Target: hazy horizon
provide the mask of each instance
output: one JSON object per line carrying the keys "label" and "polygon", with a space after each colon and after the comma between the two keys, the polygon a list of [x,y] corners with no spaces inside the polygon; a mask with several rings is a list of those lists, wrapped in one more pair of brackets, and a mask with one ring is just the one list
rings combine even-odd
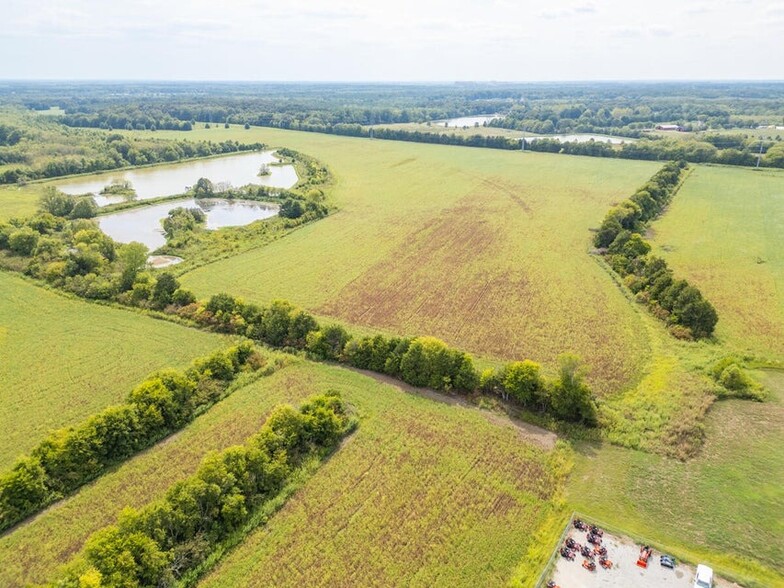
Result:
{"label": "hazy horizon", "polygon": [[782,78],[780,56],[784,51],[784,4],[783,0],[729,0],[719,5],[698,0],[649,2],[614,0],[554,0],[545,5],[533,2],[458,0],[401,0],[392,8],[379,4],[335,0],[323,8],[305,0],[293,0],[287,5],[269,1],[227,0],[218,7],[206,0],[160,2],[140,0],[111,4],[93,0],[40,0],[33,9],[24,0],[6,0],[0,25],[0,51],[6,57],[0,65],[0,79],[26,81],[142,81],[432,83],[459,81],[493,82],[702,81],[776,81]]}

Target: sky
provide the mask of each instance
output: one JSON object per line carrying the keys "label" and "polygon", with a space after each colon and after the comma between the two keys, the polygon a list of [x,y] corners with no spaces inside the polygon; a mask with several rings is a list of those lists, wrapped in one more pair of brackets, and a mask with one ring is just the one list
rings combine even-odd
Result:
{"label": "sky", "polygon": [[315,81],[478,81],[784,79],[784,0],[550,0],[536,3],[526,0],[400,0],[381,2],[369,0],[0,0],[0,79],[89,79]]}

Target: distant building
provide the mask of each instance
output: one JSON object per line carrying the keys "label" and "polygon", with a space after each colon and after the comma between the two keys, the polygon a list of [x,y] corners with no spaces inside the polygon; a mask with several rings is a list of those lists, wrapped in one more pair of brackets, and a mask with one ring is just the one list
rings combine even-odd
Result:
{"label": "distant building", "polygon": [[673,124],[666,124],[664,125],[656,125],[655,129],[657,130],[664,131],[682,131],[686,130],[682,126]]}

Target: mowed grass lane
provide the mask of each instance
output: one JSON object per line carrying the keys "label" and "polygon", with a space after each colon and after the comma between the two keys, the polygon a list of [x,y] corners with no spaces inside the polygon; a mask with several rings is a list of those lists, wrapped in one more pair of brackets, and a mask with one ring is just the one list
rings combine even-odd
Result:
{"label": "mowed grass lane", "polygon": [[500,358],[530,358],[553,366],[558,353],[573,349],[590,363],[593,382],[602,391],[619,389],[635,375],[648,349],[638,318],[606,273],[589,257],[590,227],[597,226],[608,208],[630,193],[658,168],[658,164],[348,138],[270,129],[198,131],[214,139],[260,140],[272,145],[289,146],[314,156],[329,165],[338,180],[332,196],[341,211],[268,246],[199,268],[183,276],[183,282],[203,297],[223,290],[260,303],[281,297],[338,321],[409,335],[430,334],[479,355]]}
{"label": "mowed grass lane", "polygon": [[577,510],[671,547],[678,555],[712,564],[719,571],[729,571],[749,586],[784,586],[784,576],[779,566],[784,559],[784,522],[780,515],[784,510],[784,451],[784,370],[761,370],[754,374],[771,392],[771,400],[764,403],[736,400],[719,401],[712,407],[705,422],[707,441],[700,454],[687,463],[608,445],[578,445],[577,458],[568,486],[569,501]]}
{"label": "mowed grass lane", "polygon": [[0,271],[0,420],[3,437],[0,443],[0,469],[7,469],[19,455],[26,452],[42,440],[50,430],[72,425],[113,403],[120,401],[151,371],[165,367],[183,367],[195,358],[227,344],[225,338],[129,312],[67,298],[36,286],[19,277]]}
{"label": "mowed grass lane", "polygon": [[[81,547],[91,532],[114,521],[124,505],[139,507],[161,496],[167,487],[194,471],[206,452],[240,443],[258,429],[271,408],[282,401],[296,404],[309,395],[335,388],[354,406],[361,420],[360,428],[271,521],[266,530],[254,533],[210,580],[222,585],[240,585],[236,571],[255,561],[259,567],[247,571],[256,583],[300,585],[299,580],[332,578],[367,585],[380,582],[389,586],[417,579],[486,586],[503,585],[529,547],[534,533],[553,508],[551,500],[560,485],[550,466],[552,452],[528,443],[517,428],[488,412],[432,401],[342,368],[296,360],[296,363],[237,391],[180,432],[128,462],[0,539],[0,585],[13,587],[46,580]],[[257,552],[257,542],[268,533],[272,535]]]}
{"label": "mowed grass lane", "polygon": [[784,170],[756,170],[733,167],[696,166],[667,211],[653,226],[654,241],[660,254],[666,258],[677,274],[695,283],[716,307],[719,314],[717,336],[738,352],[747,352],[770,359],[784,360]]}

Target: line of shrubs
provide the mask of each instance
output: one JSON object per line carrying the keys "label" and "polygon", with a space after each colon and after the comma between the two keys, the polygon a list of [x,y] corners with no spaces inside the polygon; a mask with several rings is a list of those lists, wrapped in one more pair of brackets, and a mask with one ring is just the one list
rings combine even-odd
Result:
{"label": "line of shrubs", "polygon": [[356,424],[337,392],[312,397],[297,410],[287,404],[276,407],[258,432],[247,440],[245,444],[207,455],[194,475],[173,485],[162,499],[138,511],[128,509],[122,513],[118,523],[94,533],[87,542],[81,557],[73,562],[58,586],[70,588],[90,586],[118,587],[123,586],[155,587],[172,585],[196,568],[234,535],[249,531],[256,512],[283,489],[298,466],[311,457],[322,459]]}
{"label": "line of shrubs", "polygon": [[246,303],[222,292],[213,296],[205,303],[195,301],[178,307],[170,306],[169,311],[218,332],[239,334],[272,346],[304,350],[317,359],[341,362],[350,366],[392,376],[414,386],[461,393],[483,392],[497,395],[524,408],[550,414],[560,419],[592,425],[597,424],[597,407],[591,391],[585,382],[580,363],[574,356],[565,355],[560,358],[560,372],[556,380],[548,381],[542,376],[540,366],[533,361],[513,362],[499,370],[477,371],[470,355],[447,345],[435,337],[388,338],[381,335],[354,338],[340,325],[320,326],[313,316],[285,301],[274,301],[268,307]]}
{"label": "line of shrubs", "polygon": [[53,432],[26,456],[20,458],[9,472],[0,477],[0,531],[7,529],[105,472],[107,468],[154,444],[161,439],[189,423],[196,415],[222,398],[242,371],[257,371],[264,363],[251,342],[247,341],[194,361],[186,371],[164,369],[151,374],[130,393],[125,403],[107,408],[74,427]]}
{"label": "line of shrubs", "polygon": [[604,254],[611,267],[624,279],[624,283],[635,293],[638,301],[647,305],[653,315],[667,323],[670,331],[675,337],[688,340],[711,337],[719,317],[715,309],[703,296],[699,289],[682,279],[676,279],[664,259],[650,254],[651,246],[643,239],[642,234],[649,222],[658,216],[672,199],[687,165],[684,161],[668,163],[630,197],[611,209],[606,216],[594,239],[594,244]]}

